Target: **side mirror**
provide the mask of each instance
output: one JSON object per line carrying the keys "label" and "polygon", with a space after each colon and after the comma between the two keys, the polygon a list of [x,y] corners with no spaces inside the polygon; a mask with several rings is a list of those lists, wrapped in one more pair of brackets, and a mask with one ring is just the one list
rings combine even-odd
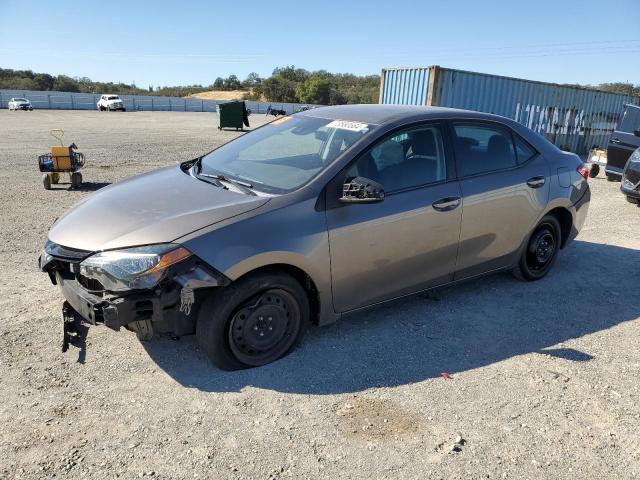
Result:
{"label": "side mirror", "polygon": [[636,130],[635,128],[634,135],[640,137],[640,128],[637,128]]}
{"label": "side mirror", "polygon": [[373,203],[383,201],[385,196],[384,190],[379,183],[363,177],[352,177],[347,178],[343,186],[343,192],[339,202],[346,203]]}

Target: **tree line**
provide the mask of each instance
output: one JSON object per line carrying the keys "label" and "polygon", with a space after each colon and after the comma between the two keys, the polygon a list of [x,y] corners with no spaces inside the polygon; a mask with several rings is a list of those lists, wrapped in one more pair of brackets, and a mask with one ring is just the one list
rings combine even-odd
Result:
{"label": "tree line", "polygon": [[0,69],[0,89],[78,92],[87,93],[174,96],[181,97],[212,90],[243,90],[245,99],[279,102],[321,104],[327,105],[353,103],[377,103],[380,77],[376,75],[360,76],[349,74],[334,74],[323,70],[312,72],[292,66],[275,69],[270,77],[262,78],[255,72],[251,73],[242,81],[235,74],[224,78],[218,76],[211,85],[168,86],[140,88],[134,84],[107,82],[97,82],[85,77],[55,76],[44,73],[35,73],[30,70]]}
{"label": "tree line", "polygon": [[[311,71],[293,66],[277,67],[268,78],[262,78],[255,72],[250,73],[243,81],[235,75],[216,78],[211,85],[168,86],[140,88],[134,84],[106,82],[96,82],[86,77],[71,77],[64,75],[55,76],[44,73],[35,73],[30,70],[0,69],[0,89],[58,91],[109,94],[153,95],[181,97],[213,90],[243,90],[245,99],[292,103],[303,103],[329,105],[363,103],[377,103],[379,96],[380,77],[376,75],[359,76],[347,73],[340,74],[330,73],[325,70]],[[611,92],[640,96],[640,85],[626,82],[612,82],[589,87]]]}

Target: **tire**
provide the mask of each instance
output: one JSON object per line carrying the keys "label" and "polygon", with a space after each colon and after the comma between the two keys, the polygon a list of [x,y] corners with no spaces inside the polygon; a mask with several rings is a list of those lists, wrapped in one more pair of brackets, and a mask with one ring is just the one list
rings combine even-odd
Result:
{"label": "tire", "polygon": [[612,182],[620,181],[617,176],[612,174],[606,173],[605,172],[607,181]]}
{"label": "tire", "polygon": [[590,178],[594,178],[598,175],[600,170],[600,166],[596,164],[592,165],[591,164],[591,168],[589,170],[589,176]]}
{"label": "tire", "polygon": [[633,204],[640,205],[640,199],[629,196],[626,196],[626,198],[628,202]]}
{"label": "tire", "polygon": [[51,176],[51,183],[54,184],[58,184],[60,179],[60,174],[58,173],[52,173]]}
{"label": "tire", "polygon": [[196,327],[196,335],[199,344],[213,363],[223,370],[233,370],[261,366],[275,361],[289,353],[300,341],[309,324],[310,314],[309,302],[305,291],[297,281],[287,274],[275,273],[264,273],[248,276],[226,287],[215,290],[204,302],[199,312]]}
{"label": "tire", "polygon": [[44,174],[42,178],[43,182],[44,189],[47,190],[51,190],[51,178],[49,174]]}
{"label": "tire", "polygon": [[514,268],[513,272],[516,277],[522,280],[533,281],[541,279],[548,273],[555,262],[561,243],[561,230],[560,225],[556,217],[552,215],[547,215],[540,221],[527,241],[527,245],[521,255],[518,265]]}
{"label": "tire", "polygon": [[82,174],[78,172],[75,172],[71,174],[71,188],[73,189],[78,188],[81,186],[82,182]]}

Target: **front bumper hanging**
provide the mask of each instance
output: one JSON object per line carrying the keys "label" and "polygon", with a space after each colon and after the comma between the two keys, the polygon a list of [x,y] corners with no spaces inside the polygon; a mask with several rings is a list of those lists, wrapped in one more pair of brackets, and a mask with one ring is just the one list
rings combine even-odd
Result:
{"label": "front bumper hanging", "polygon": [[87,326],[101,324],[117,331],[122,327],[135,331],[141,339],[150,339],[154,332],[167,333],[177,336],[193,333],[195,329],[194,312],[199,289],[223,286],[229,284],[229,279],[194,257],[168,268],[164,278],[158,285],[150,289],[121,292],[98,291],[90,290],[82,283],[84,277],[79,276],[78,261],[43,255],[39,261],[40,268],[48,273],[53,283],[58,285],[65,300],[63,307],[63,351],[80,342],[80,332],[86,332]]}

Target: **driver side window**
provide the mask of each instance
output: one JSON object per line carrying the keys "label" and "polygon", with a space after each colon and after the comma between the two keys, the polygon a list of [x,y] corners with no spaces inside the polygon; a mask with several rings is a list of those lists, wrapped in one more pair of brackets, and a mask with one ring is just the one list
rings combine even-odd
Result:
{"label": "driver side window", "polygon": [[347,177],[361,176],[379,182],[387,193],[446,180],[446,164],[441,129],[439,125],[429,125],[408,130],[395,134],[378,143],[364,154],[347,171]]}

